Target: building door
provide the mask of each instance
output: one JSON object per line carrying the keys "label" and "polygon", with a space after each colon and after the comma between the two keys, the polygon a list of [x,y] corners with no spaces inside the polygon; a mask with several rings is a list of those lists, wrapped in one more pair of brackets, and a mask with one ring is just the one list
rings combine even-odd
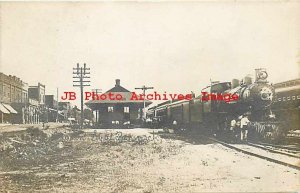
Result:
{"label": "building door", "polygon": [[130,110],[128,106],[125,106],[124,109],[124,117],[123,118],[124,122],[126,122],[130,121]]}

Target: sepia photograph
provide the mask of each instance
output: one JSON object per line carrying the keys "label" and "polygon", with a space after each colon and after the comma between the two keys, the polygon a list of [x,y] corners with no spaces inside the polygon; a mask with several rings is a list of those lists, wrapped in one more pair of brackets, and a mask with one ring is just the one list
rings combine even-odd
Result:
{"label": "sepia photograph", "polygon": [[296,193],[300,191],[300,0],[272,0],[154,1],[142,0],[138,1],[53,1],[16,2],[0,1],[0,192],[7,193],[51,192],[126,193],[204,193],[271,192]]}

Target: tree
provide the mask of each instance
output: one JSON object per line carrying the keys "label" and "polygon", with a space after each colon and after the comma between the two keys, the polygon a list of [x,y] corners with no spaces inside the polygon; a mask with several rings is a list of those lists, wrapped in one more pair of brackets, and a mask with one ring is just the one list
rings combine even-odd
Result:
{"label": "tree", "polygon": [[84,119],[87,119],[92,121],[94,117],[93,113],[91,109],[86,109],[88,108],[84,109]]}

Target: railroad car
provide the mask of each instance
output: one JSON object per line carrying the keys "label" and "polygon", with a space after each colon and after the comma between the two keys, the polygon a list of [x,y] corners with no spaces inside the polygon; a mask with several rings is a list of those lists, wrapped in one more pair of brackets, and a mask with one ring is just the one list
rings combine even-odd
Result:
{"label": "railroad car", "polygon": [[300,123],[300,79],[293,79],[295,80],[291,80],[275,84],[274,84],[276,95],[272,109],[276,116],[276,119],[280,121],[285,123],[285,127],[284,128],[286,133],[290,131],[290,135],[294,135],[299,137]]}

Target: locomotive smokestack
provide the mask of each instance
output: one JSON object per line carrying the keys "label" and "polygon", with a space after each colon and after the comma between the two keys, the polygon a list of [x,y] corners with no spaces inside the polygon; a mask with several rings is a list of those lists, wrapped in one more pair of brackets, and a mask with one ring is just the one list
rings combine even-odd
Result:
{"label": "locomotive smokestack", "polygon": [[240,83],[238,79],[232,79],[231,85],[231,89],[236,88],[238,86],[239,86]]}
{"label": "locomotive smokestack", "polygon": [[245,79],[243,81],[245,85],[251,85],[252,83],[252,79],[249,75],[243,78]]}

